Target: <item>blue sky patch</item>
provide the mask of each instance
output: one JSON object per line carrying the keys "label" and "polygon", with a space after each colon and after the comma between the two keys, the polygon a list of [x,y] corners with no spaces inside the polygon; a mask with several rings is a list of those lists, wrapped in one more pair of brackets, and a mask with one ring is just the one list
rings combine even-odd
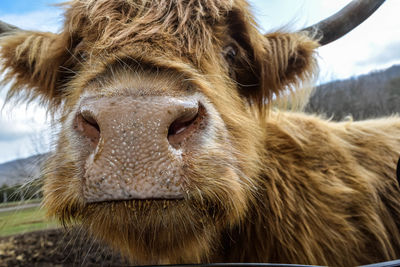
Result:
{"label": "blue sky patch", "polygon": [[27,13],[33,11],[39,11],[44,9],[53,8],[52,5],[63,2],[64,1],[58,0],[33,0],[29,1],[25,0],[1,0],[0,3],[0,15],[9,14],[16,14]]}

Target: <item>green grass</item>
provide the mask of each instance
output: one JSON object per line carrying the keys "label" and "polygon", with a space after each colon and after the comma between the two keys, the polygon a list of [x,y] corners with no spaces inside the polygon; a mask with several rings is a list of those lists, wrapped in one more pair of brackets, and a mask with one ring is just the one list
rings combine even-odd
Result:
{"label": "green grass", "polygon": [[45,215],[45,210],[39,207],[31,207],[31,208],[0,212],[0,236],[5,236],[24,233],[33,231],[54,228],[60,227],[59,226],[56,221],[47,219]]}

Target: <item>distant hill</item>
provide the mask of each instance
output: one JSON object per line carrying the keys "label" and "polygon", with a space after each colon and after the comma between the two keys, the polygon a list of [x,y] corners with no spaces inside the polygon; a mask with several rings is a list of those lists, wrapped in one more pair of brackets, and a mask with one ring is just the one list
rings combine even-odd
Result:
{"label": "distant hill", "polygon": [[305,110],[310,113],[324,114],[328,117],[332,117],[335,120],[341,120],[350,115],[356,120],[388,116],[396,113],[400,114],[400,65],[396,65],[383,71],[379,71],[346,80],[335,81],[319,86],[311,98]]}
{"label": "distant hill", "polygon": [[22,159],[20,159],[0,164],[0,187],[3,185],[12,186],[17,184],[21,184],[27,181],[39,177],[40,173],[41,166],[45,159],[47,158],[48,154],[41,154]]}

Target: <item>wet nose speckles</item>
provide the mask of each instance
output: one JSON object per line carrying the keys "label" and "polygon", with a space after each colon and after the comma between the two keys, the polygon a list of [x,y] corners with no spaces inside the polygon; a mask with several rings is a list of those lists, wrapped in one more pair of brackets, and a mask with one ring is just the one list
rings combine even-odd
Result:
{"label": "wet nose speckles", "polygon": [[[136,199],[152,199],[156,198],[167,199],[182,198],[184,194],[182,182],[182,152],[169,144],[167,137],[170,124],[175,120],[178,115],[172,114],[171,102],[167,99],[148,101],[141,101],[121,98],[115,105],[108,105],[107,101],[97,103],[96,107],[102,104],[102,109],[98,113],[99,123],[104,141],[101,154],[95,160],[87,162],[83,187],[84,197],[87,202],[95,202],[109,200]],[[184,111],[185,107],[180,107],[180,112]]]}

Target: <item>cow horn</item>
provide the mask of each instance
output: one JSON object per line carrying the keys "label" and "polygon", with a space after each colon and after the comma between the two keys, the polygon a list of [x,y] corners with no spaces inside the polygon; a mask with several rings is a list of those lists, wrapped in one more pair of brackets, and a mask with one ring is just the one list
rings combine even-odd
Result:
{"label": "cow horn", "polygon": [[386,0],[354,0],[338,12],[328,18],[302,30],[301,31],[310,33],[322,46],[330,43],[340,38],[355,28],[365,20],[377,10]]}
{"label": "cow horn", "polygon": [[[364,21],[378,9],[386,0],[354,0],[338,12],[330,17],[300,31],[310,33],[317,39],[322,46],[334,41],[340,38],[355,28]],[[17,27],[0,21],[0,35],[6,33],[21,30]]]}
{"label": "cow horn", "polygon": [[21,30],[17,27],[6,23],[2,21],[0,21],[0,36],[6,33],[18,31],[19,31]]}

